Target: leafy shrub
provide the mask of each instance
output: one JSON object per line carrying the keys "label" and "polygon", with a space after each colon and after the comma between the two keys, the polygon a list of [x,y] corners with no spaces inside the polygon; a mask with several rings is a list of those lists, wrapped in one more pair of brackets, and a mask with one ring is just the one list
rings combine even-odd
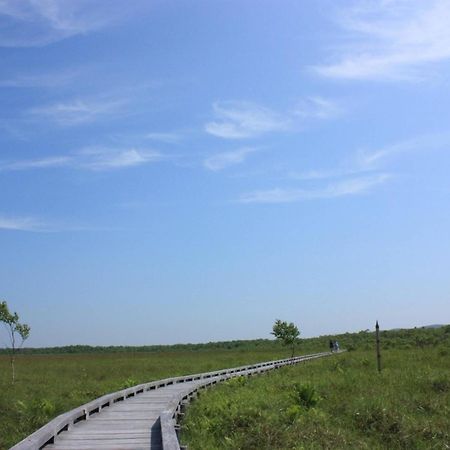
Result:
{"label": "leafy shrub", "polygon": [[20,400],[16,402],[16,407],[20,417],[22,421],[27,422],[33,427],[38,427],[49,421],[55,414],[56,408],[54,404],[50,400],[44,399],[36,399],[28,403]]}
{"label": "leafy shrub", "polygon": [[125,380],[122,386],[123,389],[126,389],[137,385],[138,383],[135,379],[131,378],[129,378]]}
{"label": "leafy shrub", "polygon": [[354,414],[355,426],[365,433],[375,433],[385,441],[398,440],[398,436],[402,430],[401,418],[395,413],[387,408],[377,405],[372,404]]}
{"label": "leafy shrub", "polygon": [[292,396],[297,405],[299,405],[307,409],[316,406],[320,399],[315,387],[310,384],[305,384],[295,383],[293,386],[294,391],[292,394]]}
{"label": "leafy shrub", "polygon": [[336,360],[331,367],[331,370],[335,372],[337,372],[341,374],[344,373],[346,367],[345,360]]}
{"label": "leafy shrub", "polygon": [[448,392],[450,389],[450,381],[448,377],[442,376],[441,377],[431,380],[431,387],[433,391],[437,393],[441,393]]}
{"label": "leafy shrub", "polygon": [[291,405],[286,409],[285,414],[287,418],[288,422],[292,423],[296,421],[298,417],[302,414],[302,409],[300,405]]}
{"label": "leafy shrub", "polygon": [[231,380],[226,381],[226,385],[231,387],[235,387],[242,386],[246,384],[247,384],[248,378],[244,376],[239,376],[235,377],[230,379]]}
{"label": "leafy shrub", "polygon": [[366,358],[362,358],[361,363],[362,366],[364,367],[368,367],[370,364],[369,360]]}

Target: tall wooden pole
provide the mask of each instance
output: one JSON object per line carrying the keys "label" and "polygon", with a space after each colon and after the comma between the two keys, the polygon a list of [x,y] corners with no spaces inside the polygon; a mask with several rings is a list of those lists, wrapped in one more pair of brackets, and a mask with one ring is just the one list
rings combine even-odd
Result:
{"label": "tall wooden pole", "polygon": [[379,328],[378,319],[376,322],[376,350],[377,362],[377,366],[378,372],[381,372],[381,360],[380,347]]}

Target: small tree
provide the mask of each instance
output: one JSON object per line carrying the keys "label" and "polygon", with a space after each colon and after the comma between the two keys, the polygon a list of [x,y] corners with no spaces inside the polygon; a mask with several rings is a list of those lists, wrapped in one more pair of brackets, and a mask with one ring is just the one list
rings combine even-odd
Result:
{"label": "small tree", "polygon": [[296,325],[295,326],[293,322],[289,323],[277,319],[273,326],[273,331],[270,333],[275,336],[276,339],[282,341],[283,345],[291,347],[292,351],[292,358],[294,355],[295,345],[298,341],[298,339],[300,332]]}
{"label": "small tree", "polygon": [[0,322],[4,323],[7,331],[10,343],[10,361],[12,373],[12,383],[15,383],[15,359],[16,353],[22,346],[25,340],[29,337],[30,331],[30,327],[26,324],[21,324],[19,321],[19,317],[16,312],[10,313],[6,300],[2,302],[0,302]]}

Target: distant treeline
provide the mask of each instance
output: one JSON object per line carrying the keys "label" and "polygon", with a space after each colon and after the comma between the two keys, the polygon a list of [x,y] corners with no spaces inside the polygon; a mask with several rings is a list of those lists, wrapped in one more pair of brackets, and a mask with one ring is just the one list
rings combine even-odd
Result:
{"label": "distant treeline", "polygon": [[[22,348],[20,354],[67,354],[110,353],[122,353],[133,352],[137,353],[164,352],[227,350],[255,351],[259,350],[276,350],[281,349],[281,345],[277,340],[261,339],[254,340],[241,340],[201,343],[197,344],[153,345],[135,346],[102,346],[74,345],[58,347],[34,348]],[[401,329],[381,331],[382,348],[405,348],[439,346],[450,347],[450,324],[431,328],[425,327],[409,329]],[[328,350],[329,340],[338,340],[340,347],[350,351],[357,350],[366,350],[372,348],[374,344],[374,331],[364,330],[356,333],[347,333],[336,335],[327,335],[318,337],[301,339],[299,343],[297,353],[302,353]],[[0,354],[7,353],[8,349],[0,349]]]}
{"label": "distant treeline", "polygon": [[[101,346],[79,345],[73,345],[58,347],[32,348],[24,348],[19,351],[23,354],[57,354],[80,353],[117,353],[136,352],[140,353],[157,352],[199,351],[219,349],[222,350],[234,350],[238,349],[247,350],[253,350],[258,348],[265,349],[272,348],[277,349],[281,347],[277,341],[266,339],[259,339],[255,340],[241,340],[203,343],[194,344],[190,343],[184,344],[162,345],[124,346]],[[0,349],[0,353],[6,352],[6,349]]]}
{"label": "distant treeline", "polygon": [[[391,348],[403,349],[414,348],[437,347],[450,347],[450,325],[444,325],[432,328],[426,327],[407,329],[400,329],[380,331],[380,336],[382,348],[386,349]],[[346,333],[336,337],[340,344],[341,348],[345,348],[350,351],[355,350],[367,350],[374,347],[375,333],[367,330],[356,333]]]}

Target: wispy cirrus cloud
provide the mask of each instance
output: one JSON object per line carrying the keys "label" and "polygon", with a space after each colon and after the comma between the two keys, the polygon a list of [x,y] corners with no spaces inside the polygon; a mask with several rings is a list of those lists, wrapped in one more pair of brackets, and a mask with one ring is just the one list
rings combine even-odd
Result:
{"label": "wispy cirrus cloud", "polygon": [[80,74],[80,70],[59,70],[61,71],[50,73],[20,74],[7,78],[0,79],[0,87],[25,88],[32,88],[36,87],[43,88],[52,88],[64,86],[74,81]]}
{"label": "wispy cirrus cloud", "polygon": [[360,174],[369,170],[358,166],[351,167],[342,167],[322,169],[314,169],[301,172],[294,171],[290,170],[287,174],[288,179],[305,181],[318,180],[330,179],[335,178],[340,178],[353,175]]}
{"label": "wispy cirrus cloud", "polygon": [[49,120],[63,126],[74,126],[93,122],[105,117],[111,117],[122,112],[126,101],[122,99],[77,99],[72,101],[56,103],[44,106],[32,108],[28,111],[29,115],[37,119]]}
{"label": "wispy cirrus cloud", "polygon": [[163,155],[157,151],[148,149],[142,149],[128,148],[122,149],[99,147],[89,147],[67,155],[60,155],[45,157],[39,159],[35,159],[8,161],[0,161],[0,171],[18,171],[44,169],[59,168],[67,168],[96,171],[110,171],[140,166],[146,164],[157,162],[163,160]]}
{"label": "wispy cirrus cloud", "polygon": [[213,104],[214,120],[207,122],[204,127],[207,133],[220,138],[234,140],[256,138],[271,133],[291,131],[296,131],[309,119],[321,120],[333,118],[341,114],[344,110],[333,100],[318,96],[311,96],[300,100],[294,108],[288,111],[281,113],[257,104],[245,101],[231,101],[217,102]]}
{"label": "wispy cirrus cloud", "polygon": [[214,171],[219,171],[231,166],[243,163],[246,159],[248,155],[257,151],[257,148],[248,147],[244,147],[231,151],[218,153],[207,158],[203,162],[204,167],[209,170]]}
{"label": "wispy cirrus cloud", "polygon": [[152,150],[143,150],[131,149],[115,150],[93,147],[81,151],[78,155],[76,163],[78,167],[95,171],[114,170],[133,167],[154,162],[161,161],[163,158],[159,152]]}
{"label": "wispy cirrus cloud", "polygon": [[411,137],[407,139],[385,145],[374,149],[367,148],[358,150],[342,164],[337,167],[331,168],[315,169],[302,171],[288,170],[286,176],[288,179],[306,181],[340,178],[376,172],[387,166],[398,157],[412,153],[422,152],[429,152],[437,150],[448,149],[450,146],[450,133],[444,132],[439,133],[425,134]]}
{"label": "wispy cirrus cloud", "polygon": [[420,135],[401,141],[390,144],[374,150],[359,150],[357,153],[356,161],[359,168],[363,170],[377,169],[381,165],[390,159],[391,159],[402,154],[418,151],[431,151],[450,147],[450,133],[446,132],[441,133],[437,133]]}
{"label": "wispy cirrus cloud", "polygon": [[95,231],[110,231],[117,230],[117,228],[105,227],[95,227],[77,224],[64,221],[53,221],[45,220],[34,216],[0,215],[0,231],[14,231],[40,233],[51,233],[72,232]]}
{"label": "wispy cirrus cloud", "polygon": [[148,8],[145,2],[139,0],[127,4],[127,8],[123,8],[123,2],[118,0],[110,0],[106,2],[94,2],[87,0],[1,0],[0,4],[0,17],[3,16],[3,25],[0,29],[0,46],[7,47],[33,47],[47,45],[77,35],[84,35],[101,29],[107,26],[118,22],[137,11],[141,12]]}
{"label": "wispy cirrus cloud", "polygon": [[[301,172],[289,171],[284,178],[291,180],[296,180],[317,184],[312,188],[277,188],[265,190],[257,190],[242,194],[238,201],[242,203],[289,203],[316,199],[333,198],[366,193],[383,184],[393,178],[392,172],[385,172],[386,168],[393,159],[406,154],[417,152],[428,152],[450,148],[450,133],[446,132],[420,135],[386,145],[377,149],[356,151],[350,159],[340,166],[335,168],[318,169]],[[324,184],[325,180],[329,180],[329,184]]]}
{"label": "wispy cirrus cloud", "polygon": [[318,96],[312,96],[301,100],[296,107],[293,112],[294,115],[299,117],[303,119],[328,119],[336,117],[343,113],[343,109],[333,100]]}
{"label": "wispy cirrus cloud", "polygon": [[429,73],[431,64],[450,60],[450,0],[445,0],[387,0],[379,2],[371,2],[361,1],[355,2],[352,8],[348,8],[340,14],[340,25],[347,34],[349,44],[334,51],[330,63],[317,66],[313,68],[320,75],[332,78],[369,80],[415,80],[425,78]]}
{"label": "wispy cirrus cloud", "polygon": [[73,158],[69,156],[54,156],[52,157],[39,158],[37,159],[21,160],[2,162],[0,160],[0,171],[16,171],[37,169],[41,169],[59,167],[70,165],[73,160]]}
{"label": "wispy cirrus cloud", "polygon": [[180,132],[150,132],[146,134],[145,133],[144,138],[149,140],[162,142],[167,143],[175,143],[179,142],[182,138],[182,136]]}
{"label": "wispy cirrus cloud", "polygon": [[43,232],[50,231],[50,227],[44,222],[40,220],[33,217],[29,217],[5,216],[0,215],[0,230],[26,231],[39,232]]}
{"label": "wispy cirrus cloud", "polygon": [[205,131],[214,136],[226,139],[238,139],[256,137],[266,133],[285,130],[289,128],[289,119],[286,118],[268,108],[248,102],[238,101],[230,101],[226,102],[217,102],[213,104],[215,120],[205,124]]}
{"label": "wispy cirrus cloud", "polygon": [[356,177],[344,180],[322,187],[308,189],[288,188],[277,188],[266,190],[258,190],[242,194],[238,200],[241,203],[290,203],[318,199],[326,199],[357,195],[366,193],[370,191],[375,187],[382,184],[388,180],[391,176],[385,173],[362,177]]}

